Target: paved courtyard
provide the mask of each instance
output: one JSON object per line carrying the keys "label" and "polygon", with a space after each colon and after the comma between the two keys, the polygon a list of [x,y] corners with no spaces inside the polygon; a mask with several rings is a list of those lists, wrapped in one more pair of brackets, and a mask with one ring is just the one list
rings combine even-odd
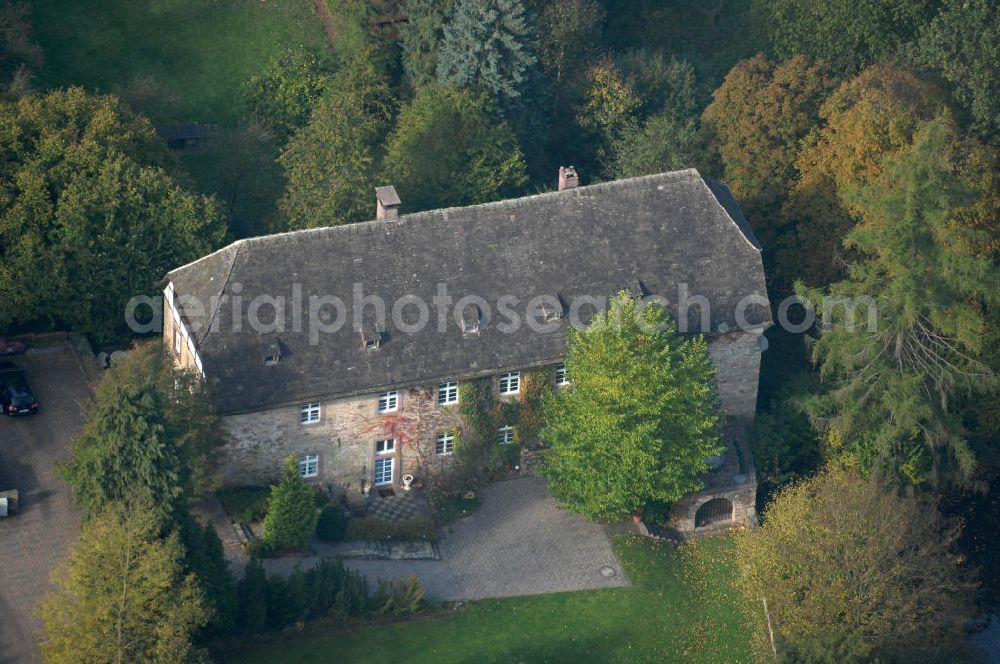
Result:
{"label": "paved courtyard", "polygon": [[62,561],[69,546],[79,534],[79,514],[70,502],[69,489],[56,474],[55,463],[67,457],[67,445],[81,428],[80,404],[90,398],[84,374],[70,351],[55,351],[17,357],[12,360],[27,369],[29,381],[41,405],[39,413],[33,417],[15,418],[0,416],[0,490],[16,488],[20,491],[21,513],[0,521],[0,664],[38,661],[37,638],[39,623],[33,612],[37,601],[49,591],[49,573]]}
{"label": "paved courtyard", "polygon": [[[602,527],[560,509],[548,492],[545,482],[537,478],[520,478],[496,483],[482,490],[482,506],[473,514],[445,527],[438,543],[441,560],[346,560],[345,564],[367,575],[373,585],[378,578],[396,578],[415,574],[420,578],[428,597],[447,601],[472,600],[631,585]],[[299,560],[270,560],[265,563],[269,571],[286,572],[297,562],[306,567],[315,559]]]}

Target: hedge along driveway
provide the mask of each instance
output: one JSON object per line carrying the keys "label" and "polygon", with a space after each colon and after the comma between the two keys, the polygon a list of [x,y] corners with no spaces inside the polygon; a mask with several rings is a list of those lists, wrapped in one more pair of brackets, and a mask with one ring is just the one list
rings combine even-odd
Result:
{"label": "hedge along driveway", "polygon": [[[628,586],[629,581],[602,527],[560,509],[549,494],[544,480],[537,478],[521,478],[492,484],[482,491],[482,506],[478,511],[445,527],[437,544],[442,560],[348,560],[348,566],[365,574],[373,587],[379,578],[398,578],[414,574],[421,580],[428,598],[450,601],[506,597],[589,589]],[[308,568],[317,559],[277,559],[264,561],[268,573],[289,573],[296,563]]]}

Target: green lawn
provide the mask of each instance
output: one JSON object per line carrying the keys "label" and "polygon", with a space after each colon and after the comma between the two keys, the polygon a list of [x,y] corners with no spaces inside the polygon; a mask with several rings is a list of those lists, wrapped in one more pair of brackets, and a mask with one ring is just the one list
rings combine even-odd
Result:
{"label": "green lawn", "polygon": [[36,80],[42,88],[78,84],[94,91],[110,92],[139,76],[152,75],[178,98],[172,120],[234,124],[243,114],[240,92],[244,79],[261,69],[285,48],[297,45],[324,48],[322,29],[309,0],[104,0],[95,3],[76,0],[37,0],[32,3],[35,38],[44,50],[45,62]]}
{"label": "green lawn", "polygon": [[732,541],[720,537],[681,548],[632,538],[614,542],[634,587],[477,602],[457,612],[443,611],[438,614],[385,625],[361,627],[345,631],[315,627],[293,638],[235,647],[214,654],[223,662],[264,662],[303,663],[368,661],[449,662],[697,662],[714,663],[753,662],[750,629],[760,629],[762,618],[755,609],[745,610],[731,582],[735,571]]}

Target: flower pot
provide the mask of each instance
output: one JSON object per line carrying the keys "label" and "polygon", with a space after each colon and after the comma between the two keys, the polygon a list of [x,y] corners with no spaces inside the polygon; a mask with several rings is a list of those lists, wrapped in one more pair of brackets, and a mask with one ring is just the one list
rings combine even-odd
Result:
{"label": "flower pot", "polygon": [[410,491],[414,480],[413,476],[408,474],[402,475],[403,491]]}

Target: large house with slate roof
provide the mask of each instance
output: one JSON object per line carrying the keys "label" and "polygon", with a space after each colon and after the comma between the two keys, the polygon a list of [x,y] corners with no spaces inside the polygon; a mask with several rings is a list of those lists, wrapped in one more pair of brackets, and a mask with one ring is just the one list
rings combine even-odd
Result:
{"label": "large house with slate roof", "polygon": [[[728,188],[689,170],[578,187],[572,169],[560,169],[559,191],[467,207],[399,214],[401,202],[392,186],[377,189],[375,221],[244,239],[169,273],[164,282],[164,337],[178,365],[198,369],[209,385],[231,439],[221,466],[225,482],[242,484],[267,483],[278,477],[289,454],[299,457],[301,476],[355,500],[368,488],[399,487],[404,474],[417,477],[446,468],[463,423],[456,407],[461,382],[489,377],[500,399],[517,398],[526,371],[546,371],[557,388],[573,379],[562,368],[568,325],[591,316],[601,299],[623,290],[665,302],[686,332],[705,334],[718,375],[719,397],[727,418],[727,448],[706,478],[706,488],[677,507],[677,525],[683,530],[752,519],[756,479],[741,428],[754,415],[763,332],[771,323],[759,245]],[[499,445],[513,440],[506,426],[497,432]]]}

